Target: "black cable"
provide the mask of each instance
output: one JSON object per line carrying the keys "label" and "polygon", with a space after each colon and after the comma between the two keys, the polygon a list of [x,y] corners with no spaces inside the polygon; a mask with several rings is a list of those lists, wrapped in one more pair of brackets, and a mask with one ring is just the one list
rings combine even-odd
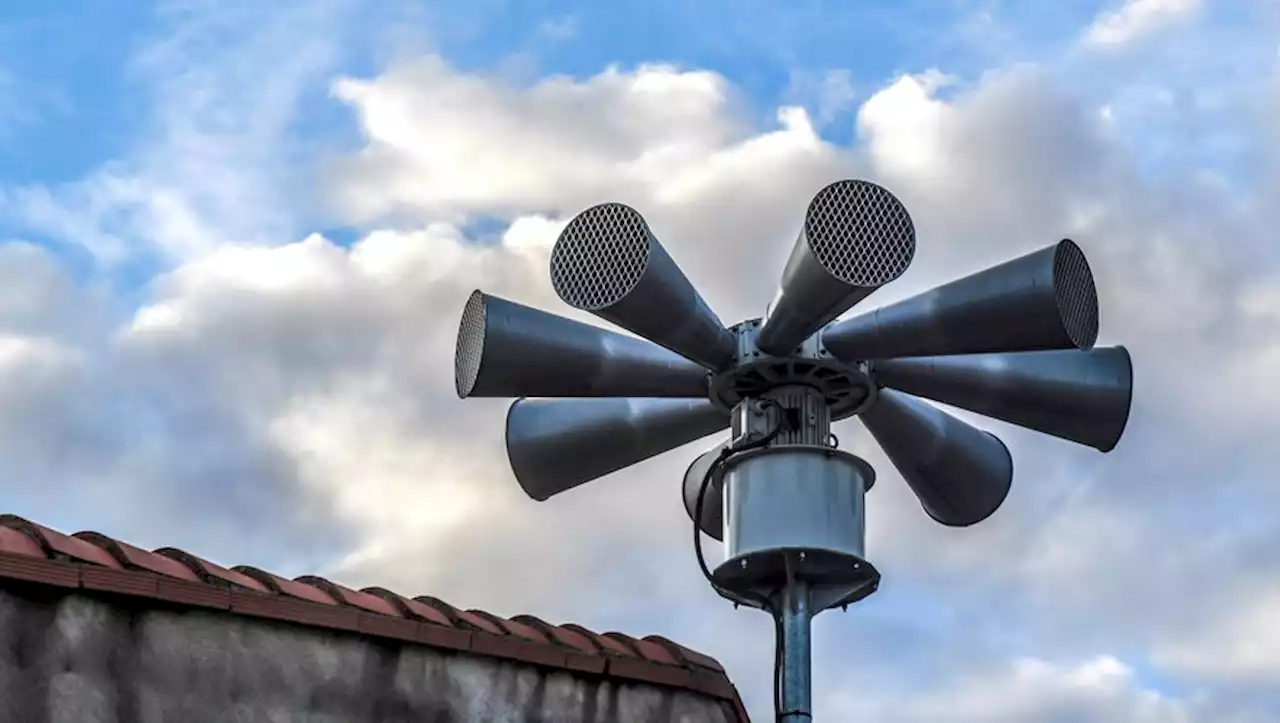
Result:
{"label": "black cable", "polygon": [[[706,494],[718,468],[732,455],[768,445],[781,433],[783,426],[783,416],[780,405],[770,400],[761,400],[763,405],[772,406],[779,410],[778,418],[769,433],[762,437],[735,447],[731,445],[723,449],[713,461],[704,475],[696,498],[693,518],[694,550],[700,568],[705,578],[713,588],[717,588],[709,568],[706,563],[701,542],[701,530],[700,523],[702,519]],[[773,675],[773,694],[775,714],[780,720],[781,702],[781,673],[783,653],[782,642],[783,632],[781,620],[774,610],[769,597],[762,597],[756,600],[763,610],[770,612],[775,622],[775,655]]]}
{"label": "black cable", "polygon": [[[707,492],[718,468],[732,455],[765,446],[774,440],[782,431],[781,413],[778,420],[772,427],[769,433],[762,437],[737,446],[731,445],[723,449],[710,465],[701,482],[695,503],[693,528],[695,554],[700,568],[705,578],[713,587],[717,587],[705,559],[701,543],[701,530],[700,526]],[[779,405],[771,400],[762,400],[762,404],[776,407],[780,409]],[[768,600],[762,600],[762,607],[768,608]]]}
{"label": "black cable", "polygon": [[783,643],[784,629],[780,615],[774,615],[775,649],[775,656],[773,674],[773,699],[775,714],[775,721],[780,721],[782,717],[782,702],[781,698],[783,655]]}

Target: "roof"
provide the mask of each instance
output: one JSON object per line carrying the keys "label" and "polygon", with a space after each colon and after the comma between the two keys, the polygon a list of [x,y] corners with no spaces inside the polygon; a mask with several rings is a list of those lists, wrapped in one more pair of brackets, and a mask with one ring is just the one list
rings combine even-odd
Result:
{"label": "roof", "polygon": [[357,591],[317,576],[303,576],[290,580],[250,566],[226,568],[171,546],[149,551],[93,531],[64,534],[14,515],[0,515],[0,585],[14,580],[94,593],[121,595],[168,605],[207,609],[493,657],[541,667],[686,690],[723,701],[729,720],[749,721],[738,694],[718,661],[659,636],[636,638],[618,632],[597,633],[575,624],[552,625],[528,614],[506,619],[480,610],[461,610],[431,596],[406,597],[376,586]]}

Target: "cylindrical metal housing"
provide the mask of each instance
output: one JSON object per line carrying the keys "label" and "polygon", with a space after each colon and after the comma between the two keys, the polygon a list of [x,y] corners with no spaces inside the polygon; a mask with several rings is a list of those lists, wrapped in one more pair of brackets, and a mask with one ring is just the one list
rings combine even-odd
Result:
{"label": "cylindrical metal housing", "polygon": [[784,585],[790,575],[804,579],[814,591],[817,610],[845,600],[879,576],[864,558],[865,527],[864,494],[874,480],[874,471],[863,459],[829,446],[787,445],[759,449],[735,455],[725,462],[723,493],[726,559],[712,574],[718,587],[749,599],[765,596]]}

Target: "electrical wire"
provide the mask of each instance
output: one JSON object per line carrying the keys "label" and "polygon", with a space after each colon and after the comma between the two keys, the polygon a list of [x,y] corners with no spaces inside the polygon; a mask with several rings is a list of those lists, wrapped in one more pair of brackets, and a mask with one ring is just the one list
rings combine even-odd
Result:
{"label": "electrical wire", "polygon": [[[717,588],[711,572],[706,562],[701,542],[701,522],[707,493],[718,469],[731,455],[766,446],[774,440],[783,430],[784,420],[781,406],[771,400],[761,400],[762,404],[773,407],[779,411],[777,420],[765,436],[736,446],[731,445],[723,449],[711,463],[701,482],[695,502],[693,519],[694,551],[701,571],[707,581],[713,588]],[[773,697],[776,720],[781,720],[781,673],[783,653],[783,632],[781,618],[774,609],[769,596],[762,596],[755,600],[763,609],[771,613],[775,624],[775,655],[773,675]]]}

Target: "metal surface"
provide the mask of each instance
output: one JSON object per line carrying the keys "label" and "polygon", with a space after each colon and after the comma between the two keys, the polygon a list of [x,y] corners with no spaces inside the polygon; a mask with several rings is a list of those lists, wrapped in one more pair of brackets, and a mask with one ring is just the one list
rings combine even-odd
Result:
{"label": "metal surface", "polygon": [[778,433],[771,443],[774,447],[788,445],[831,446],[831,416],[822,393],[806,385],[790,384],[771,388],[760,397],[773,403],[770,408],[775,410],[775,415],[785,414],[788,418],[783,420]]}
{"label": "metal surface", "polygon": [[936,521],[947,526],[969,526],[985,520],[1002,504],[1010,489],[1013,472],[1012,459],[1005,445],[994,435],[974,427],[930,404],[893,390],[883,389],[875,405],[861,415],[861,419],[921,502],[924,509]]}
{"label": "metal surface", "polygon": [[832,418],[838,420],[854,415],[874,402],[876,388],[863,364],[850,363],[836,358],[827,352],[816,335],[808,338],[788,356],[780,357],[767,355],[758,348],[756,341],[761,324],[757,318],[739,323],[729,329],[737,336],[737,348],[733,366],[712,376],[708,396],[727,411],[745,399],[762,397],[779,386],[800,385],[814,389],[824,397]]}
{"label": "metal surface", "polygon": [[1132,399],[1132,363],[1128,352],[1123,346],[1095,348],[1089,351],[1073,350],[895,359],[876,362],[874,369],[875,380],[888,387],[941,402],[1109,452],[1115,447],[1127,423]]}
{"label": "metal surface", "polygon": [[506,421],[506,445],[511,466],[518,482],[532,499],[541,500],[724,429],[729,425],[729,415],[706,400],[608,398],[602,399],[537,400],[521,399],[510,405]]}
{"label": "metal surface", "polygon": [[460,323],[455,358],[455,385],[459,397],[707,397],[709,372],[699,365],[655,344],[578,322],[477,291],[469,298]]}
{"label": "metal surface", "polygon": [[653,235],[641,214],[624,204],[608,203],[591,207],[574,217],[553,246],[550,265],[553,288],[566,304],[590,312],[713,370],[724,369],[733,359],[735,340]]}
{"label": "metal surface", "polygon": [[748,600],[764,598],[787,582],[788,552],[800,553],[791,572],[808,580],[824,606],[838,603],[864,587],[876,572],[865,560],[865,493],[874,481],[874,471],[866,462],[849,453],[829,447],[784,445],[746,452],[729,458],[723,472],[723,496],[726,559],[712,573],[717,586]]}
{"label": "metal surface", "polygon": [[759,340],[760,349],[776,357],[788,354],[816,331],[883,285],[899,277],[912,262],[916,242],[914,225],[905,207],[887,190],[873,183],[857,180],[844,180],[825,186],[812,200],[807,210],[802,231],[783,270],[779,290],[771,306]]}
{"label": "metal surface", "polygon": [[779,707],[777,720],[783,723],[810,723],[812,706],[811,696],[812,686],[811,664],[812,650],[811,624],[814,613],[810,605],[809,586],[802,580],[794,580],[784,588],[777,597],[776,626],[779,636],[781,667],[779,674],[780,691],[778,696]]}
{"label": "metal surface", "polygon": [[[724,442],[698,456],[687,469],[683,479],[682,494],[686,512],[692,522],[696,514],[697,498],[707,473],[716,459],[729,444],[730,440]],[[716,474],[706,492],[707,498],[703,505],[702,520],[699,526],[702,532],[718,541],[723,541],[723,474]]]}
{"label": "metal surface", "polygon": [[832,324],[822,331],[822,341],[830,353],[848,361],[918,356],[1092,348],[1096,340],[1099,326],[1096,288],[1084,253],[1068,239],[1049,247],[952,282],[935,289],[857,317]]}

